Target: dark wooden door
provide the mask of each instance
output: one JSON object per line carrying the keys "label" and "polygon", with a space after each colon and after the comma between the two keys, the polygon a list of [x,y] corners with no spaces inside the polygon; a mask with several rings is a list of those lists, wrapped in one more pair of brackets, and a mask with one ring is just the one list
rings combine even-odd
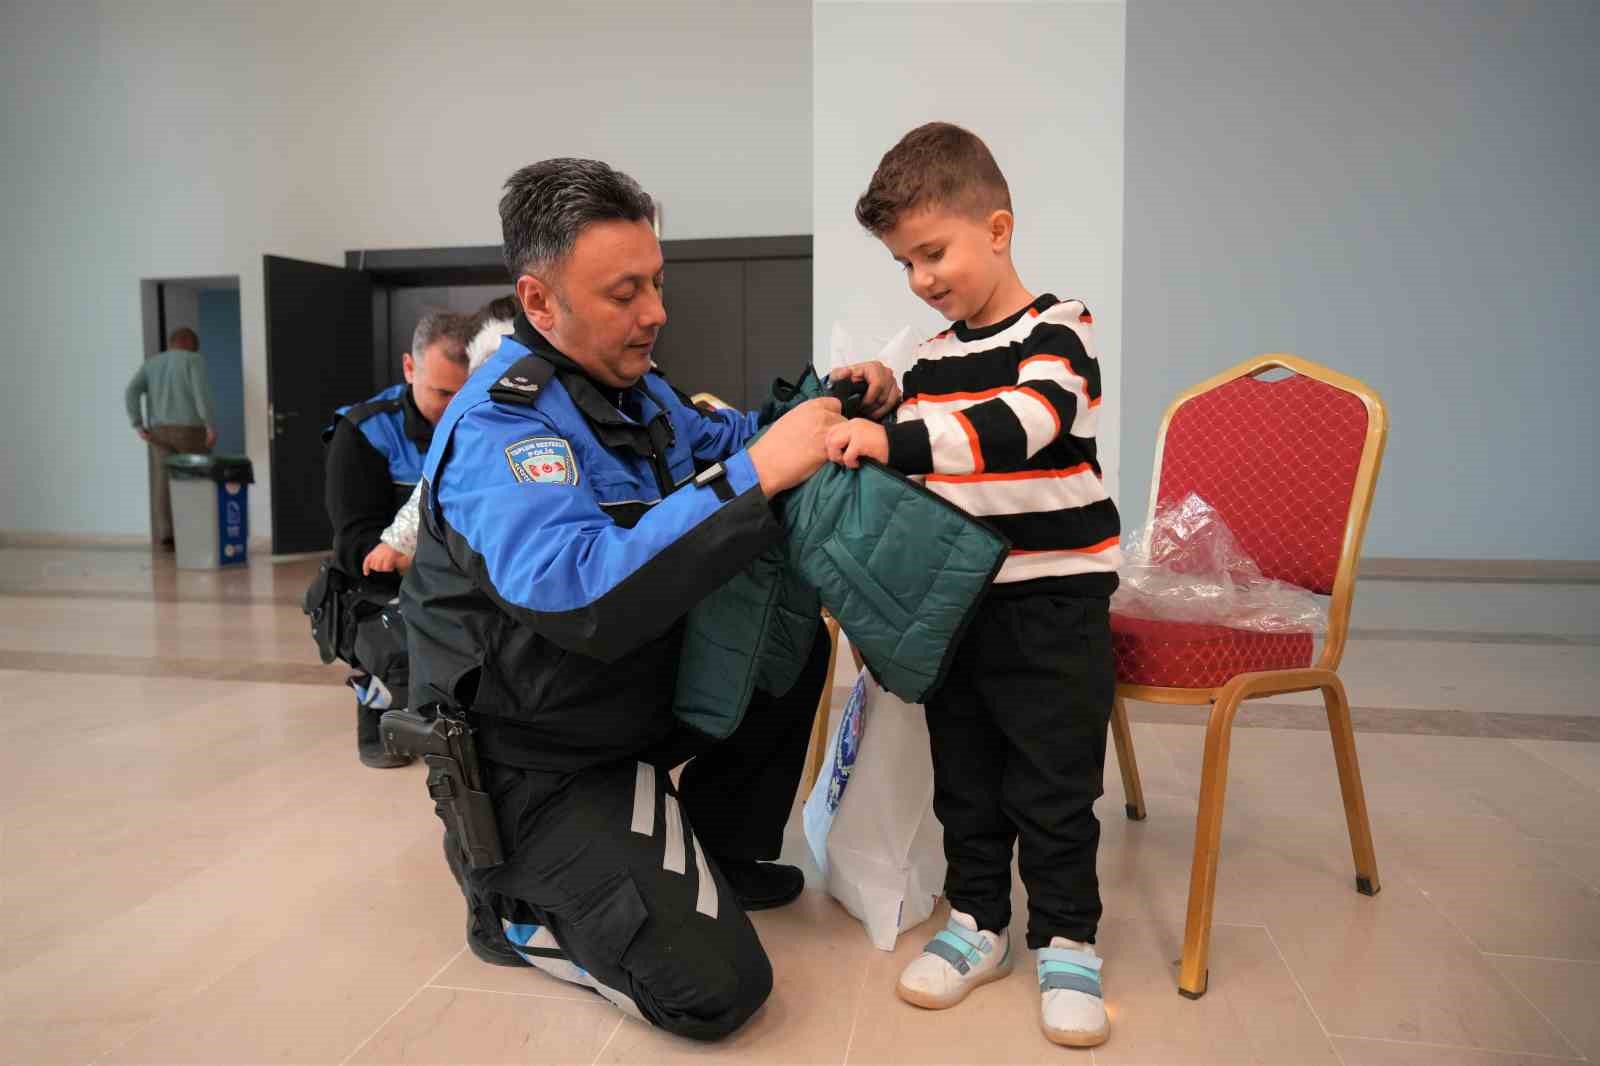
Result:
{"label": "dark wooden door", "polygon": [[264,292],[269,413],[273,553],[284,554],[327,550],[333,540],[324,502],[325,476],[322,430],[330,423],[335,407],[364,400],[375,391],[373,377],[373,282],[365,272],[268,255],[264,257]]}

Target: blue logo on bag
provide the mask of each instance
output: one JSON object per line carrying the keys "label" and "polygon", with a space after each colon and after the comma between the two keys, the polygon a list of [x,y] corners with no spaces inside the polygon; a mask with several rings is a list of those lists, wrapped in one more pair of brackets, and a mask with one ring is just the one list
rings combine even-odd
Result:
{"label": "blue logo on bag", "polygon": [[836,813],[856,759],[863,727],[866,696],[866,677],[864,672],[856,681],[842,713],[841,722],[837,735],[837,744],[825,808],[831,814]]}

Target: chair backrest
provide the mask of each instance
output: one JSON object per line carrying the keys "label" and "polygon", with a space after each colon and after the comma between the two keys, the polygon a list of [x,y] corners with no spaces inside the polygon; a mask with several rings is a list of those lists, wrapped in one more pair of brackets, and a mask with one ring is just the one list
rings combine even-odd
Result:
{"label": "chair backrest", "polygon": [[[1241,364],[1183,393],[1166,412],[1158,445],[1150,511],[1196,492],[1215,508],[1266,576],[1331,596],[1328,651],[1335,666],[1342,650],[1356,565],[1387,432],[1386,416],[1380,396],[1365,384],[1291,355],[1265,355]],[[1278,379],[1260,376],[1278,368],[1290,373]]]}

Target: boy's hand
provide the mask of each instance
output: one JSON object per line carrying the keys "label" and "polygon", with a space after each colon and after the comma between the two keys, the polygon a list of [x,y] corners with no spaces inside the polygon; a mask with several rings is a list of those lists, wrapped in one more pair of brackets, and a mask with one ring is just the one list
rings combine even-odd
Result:
{"label": "boy's hand", "polygon": [[883,463],[888,463],[888,442],[886,430],[881,424],[865,419],[857,418],[836,426],[829,432],[826,441],[828,460],[851,469],[859,468],[861,458],[870,458]]}
{"label": "boy's hand", "polygon": [[849,378],[853,380],[867,382],[868,388],[862,400],[862,414],[867,418],[880,419],[898,407],[902,395],[892,371],[882,362],[872,361],[840,368],[832,372],[831,378]]}
{"label": "boy's hand", "polygon": [[411,564],[412,557],[384,543],[380,543],[370,551],[363,561],[363,576],[378,572],[406,572]]}
{"label": "boy's hand", "polygon": [[827,460],[825,442],[827,433],[842,422],[840,401],[825,397],[810,400],[796,406],[772,424],[760,438],[750,445],[748,454],[757,474],[762,490],[769,499],[781,492],[800,484],[818,470]]}

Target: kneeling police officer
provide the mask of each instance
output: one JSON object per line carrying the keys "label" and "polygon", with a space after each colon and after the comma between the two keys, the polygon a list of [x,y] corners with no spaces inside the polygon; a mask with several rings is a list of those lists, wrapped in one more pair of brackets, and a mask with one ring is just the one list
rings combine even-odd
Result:
{"label": "kneeling police officer", "polygon": [[323,656],[338,655],[357,669],[349,681],[356,694],[358,756],[363,764],[376,768],[406,766],[410,759],[387,750],[380,737],[379,720],[386,708],[406,706],[405,641],[400,613],[389,605],[399,593],[399,573],[365,573],[363,563],[420,479],[423,461],[437,423],[467,375],[467,319],[444,310],[424,313],[414,329],[411,350],[403,358],[405,382],[385,389],[362,403],[340,408],[325,437],[327,442],[325,502],[333,530],[333,555],[308,598],[308,608],[334,613],[333,624],[323,629],[336,635]]}
{"label": "kneeling police officer", "polygon": [[[439,742],[429,786],[446,821],[445,854],[468,899],[468,944],[487,961],[532,966],[594,989],[630,1013],[677,1034],[709,1040],[731,1033],[753,1014],[772,989],[772,968],[745,911],[789,903],[803,888],[799,869],[776,864],[828,659],[821,629],[800,682],[782,697],[757,692],[737,731],[717,745],[677,723],[671,709],[683,615],[782,536],[768,498],[805,480],[825,462],[823,434],[840,420],[838,400],[815,400],[791,410],[754,443],[755,415],[697,410],[652,369],[651,350],[664,323],[661,250],[650,225],[652,201],[631,178],[598,161],[553,159],[526,167],[509,178],[500,205],[505,254],[521,310],[514,333],[467,384],[441,420],[425,463],[419,549],[400,594],[410,636],[412,701],[435,730],[476,746],[476,769],[451,770],[474,756]],[[691,757],[675,789],[667,772]]]}

